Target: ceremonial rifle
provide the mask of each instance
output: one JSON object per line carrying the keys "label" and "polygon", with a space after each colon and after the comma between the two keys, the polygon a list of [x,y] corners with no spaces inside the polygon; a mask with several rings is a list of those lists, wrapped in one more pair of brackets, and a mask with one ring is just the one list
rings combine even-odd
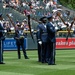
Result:
{"label": "ceremonial rifle", "polygon": [[58,15],[64,24],[65,25],[67,26],[68,36],[67,34],[66,41],[67,41],[70,34],[71,37],[71,33],[70,32],[72,27],[75,20],[75,17],[74,20],[71,24],[71,25],[70,27],[68,23],[65,23],[65,22],[61,16],[61,13],[59,12],[57,12],[57,17]]}
{"label": "ceremonial rifle", "polygon": [[67,41],[70,34],[71,37],[71,33],[70,32],[75,20],[75,17],[74,20],[71,22],[71,26],[66,30],[68,30],[68,34],[66,38]]}
{"label": "ceremonial rifle", "polygon": [[35,42],[33,36],[31,29],[30,19],[30,15],[27,15],[28,19],[28,23],[30,34],[33,40],[33,42]]}
{"label": "ceremonial rifle", "polygon": [[13,21],[9,15],[10,14],[5,15],[8,17],[12,24],[15,29],[15,25]]}

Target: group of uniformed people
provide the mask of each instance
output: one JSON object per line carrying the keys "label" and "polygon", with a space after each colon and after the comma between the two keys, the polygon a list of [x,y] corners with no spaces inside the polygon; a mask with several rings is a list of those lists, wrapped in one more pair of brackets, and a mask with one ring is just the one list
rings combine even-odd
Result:
{"label": "group of uniformed people", "polygon": [[[53,15],[49,15],[51,16],[45,17],[40,18],[39,25],[37,27],[37,37],[38,51],[38,61],[44,63],[48,63],[48,65],[55,65],[55,45],[56,39],[55,34],[57,30],[55,30],[55,28],[52,23]],[[18,52],[18,59],[21,59],[20,46],[22,47],[23,52],[25,59],[29,59],[26,53],[26,51],[24,47],[24,41],[25,35],[23,33],[23,27],[20,26],[22,25],[18,25],[17,28],[15,25],[15,34],[14,38],[16,41],[17,48]],[[1,22],[0,23],[0,64],[3,64],[3,53],[2,46],[3,48],[2,43],[4,39],[3,36],[3,31],[4,29]],[[2,21],[3,20],[2,15],[1,13],[0,15],[0,21]]]}
{"label": "group of uniformed people", "polygon": [[[55,28],[52,22],[53,20],[53,15],[52,14],[47,17],[43,16],[45,17],[40,18],[39,23],[39,25],[37,25],[37,34],[36,32],[37,39],[38,53],[38,61],[44,63],[48,63],[48,65],[55,65],[55,60],[56,48],[55,50],[56,46],[56,35],[55,37],[56,32],[61,30],[61,28],[59,29],[55,29]],[[21,59],[20,47],[21,45],[22,49],[24,56],[25,59],[29,59],[26,53],[26,51],[24,47],[24,42],[25,34],[23,33],[24,27],[21,27],[21,25],[19,25],[16,27],[15,25],[14,29],[15,27],[15,34],[14,38],[16,41],[17,48],[18,54],[18,59]],[[3,43],[4,39],[5,39],[3,35],[5,29],[3,28],[2,19],[3,21],[2,14],[0,14],[0,64],[4,64],[3,59],[3,45],[2,47]]]}
{"label": "group of uniformed people", "polygon": [[51,15],[47,17],[43,17],[38,21],[40,21],[38,26],[37,27],[37,37],[38,51],[38,61],[44,63],[48,63],[48,65],[55,65],[55,50],[56,36],[55,35],[57,31],[61,30],[59,29],[56,30],[52,22],[53,20],[53,16],[51,13]]}

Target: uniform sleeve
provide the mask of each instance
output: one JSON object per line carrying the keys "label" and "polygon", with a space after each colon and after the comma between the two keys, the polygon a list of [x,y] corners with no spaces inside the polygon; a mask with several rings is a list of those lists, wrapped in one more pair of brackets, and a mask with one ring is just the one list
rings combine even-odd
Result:
{"label": "uniform sleeve", "polygon": [[41,41],[41,29],[39,25],[37,27],[37,31],[36,35],[37,37],[37,41]]}
{"label": "uniform sleeve", "polygon": [[1,26],[1,22],[0,24],[0,30],[4,30],[4,27]]}
{"label": "uniform sleeve", "polygon": [[56,32],[55,27],[52,26],[48,24],[47,26],[47,30],[51,32],[51,33],[55,33]]}

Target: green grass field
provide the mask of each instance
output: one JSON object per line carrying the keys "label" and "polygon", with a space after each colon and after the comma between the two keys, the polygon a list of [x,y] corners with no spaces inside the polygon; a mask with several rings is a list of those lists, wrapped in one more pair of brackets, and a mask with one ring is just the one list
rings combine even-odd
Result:
{"label": "green grass field", "polygon": [[47,63],[43,64],[39,62],[38,63],[37,52],[36,50],[34,51],[27,51],[27,53],[30,59],[24,59],[22,51],[21,54],[22,58],[20,59],[17,58],[17,51],[4,51],[4,60],[5,64],[0,64],[0,75],[75,75],[75,50],[57,50],[56,53],[56,65],[48,65]]}

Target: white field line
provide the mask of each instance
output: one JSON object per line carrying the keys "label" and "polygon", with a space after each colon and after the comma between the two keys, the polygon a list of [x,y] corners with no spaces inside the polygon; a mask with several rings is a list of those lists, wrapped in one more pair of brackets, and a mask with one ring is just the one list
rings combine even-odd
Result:
{"label": "white field line", "polygon": [[25,74],[19,73],[7,72],[0,71],[0,75],[35,75],[33,74]]}

